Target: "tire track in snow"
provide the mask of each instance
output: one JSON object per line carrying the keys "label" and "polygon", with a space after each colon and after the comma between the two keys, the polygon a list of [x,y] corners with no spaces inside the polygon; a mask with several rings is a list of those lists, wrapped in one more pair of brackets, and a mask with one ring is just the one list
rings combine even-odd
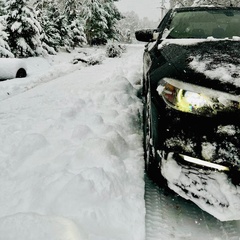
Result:
{"label": "tire track in snow", "polygon": [[171,191],[159,187],[155,184],[147,177],[145,179],[145,191],[146,213],[146,240],[168,240],[172,239],[181,240],[185,239],[198,240],[240,240],[240,221],[236,221],[222,222],[213,217],[196,206],[195,204],[180,197]]}

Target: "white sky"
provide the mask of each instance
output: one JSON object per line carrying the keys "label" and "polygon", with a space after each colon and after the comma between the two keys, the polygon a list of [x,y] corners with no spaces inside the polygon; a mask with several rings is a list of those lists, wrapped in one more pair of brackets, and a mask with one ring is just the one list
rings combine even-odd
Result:
{"label": "white sky", "polygon": [[[159,21],[160,19],[161,11],[160,7],[162,2],[161,0],[119,0],[119,1],[115,3],[118,8],[121,12],[125,12],[132,11],[136,12],[139,16],[141,18],[147,17],[151,20],[155,21]],[[167,0],[164,2],[168,2]]]}

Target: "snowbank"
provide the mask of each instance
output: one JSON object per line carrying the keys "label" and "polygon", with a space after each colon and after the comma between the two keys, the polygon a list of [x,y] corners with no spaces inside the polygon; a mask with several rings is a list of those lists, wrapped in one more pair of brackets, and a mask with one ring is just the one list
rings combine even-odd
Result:
{"label": "snowbank", "polygon": [[47,216],[43,216],[38,214],[32,213],[19,213],[14,215],[2,218],[0,218],[0,227],[1,239],[14,239],[37,240],[49,239],[54,240],[83,240],[87,238],[86,234],[77,227],[75,223],[68,219],[60,217]]}
{"label": "snowbank", "polygon": [[136,82],[140,80],[141,74],[142,47],[133,47],[119,59],[105,59],[101,65],[87,67],[81,63],[73,65],[71,59],[67,59],[60,55],[47,59],[37,58],[28,60],[30,76],[20,82],[15,80],[3,82],[0,95],[2,100],[0,111],[0,160],[0,240],[54,239],[125,240],[141,240],[145,238],[144,168],[140,114],[142,107],[141,100],[137,98]]}

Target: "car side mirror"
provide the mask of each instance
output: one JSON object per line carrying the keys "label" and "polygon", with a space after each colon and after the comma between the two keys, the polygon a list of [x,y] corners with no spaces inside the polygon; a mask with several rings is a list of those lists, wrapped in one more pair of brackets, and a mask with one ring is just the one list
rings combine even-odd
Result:
{"label": "car side mirror", "polygon": [[135,32],[135,36],[138,41],[147,42],[149,42],[157,40],[157,39],[159,35],[159,33],[157,29],[142,29],[144,30],[139,30]]}

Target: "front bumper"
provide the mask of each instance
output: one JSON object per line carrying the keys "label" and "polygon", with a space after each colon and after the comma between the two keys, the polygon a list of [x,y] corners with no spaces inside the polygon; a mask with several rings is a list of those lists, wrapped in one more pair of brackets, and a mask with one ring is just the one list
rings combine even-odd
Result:
{"label": "front bumper", "polygon": [[240,120],[239,113],[218,115],[213,117],[198,116],[193,114],[185,113],[173,109],[167,108],[163,103],[162,107],[157,107],[154,109],[162,109],[158,113],[159,119],[155,131],[157,131],[157,149],[180,154],[184,156],[188,156],[190,161],[194,158],[214,164],[223,166],[229,169],[240,169]]}
{"label": "front bumper", "polygon": [[[167,108],[163,112],[159,113],[158,129],[158,134],[161,138],[157,147],[157,157],[160,164],[161,175],[165,178],[170,189],[171,189],[184,198],[192,201],[202,209],[222,221],[236,220],[240,220],[240,137],[239,114],[227,115],[212,117],[197,116],[193,114],[189,114]],[[165,109],[157,107],[156,109]]]}
{"label": "front bumper", "polygon": [[199,167],[194,164],[185,164],[181,162],[175,153],[171,152],[167,154],[163,154],[160,150],[157,156],[161,158],[161,167],[160,167],[162,176],[166,179],[169,187],[171,189],[184,198],[192,201],[202,209],[222,221],[239,220],[240,218],[240,186],[232,183],[231,179],[229,177],[230,170],[225,167],[222,171],[204,166]]}

